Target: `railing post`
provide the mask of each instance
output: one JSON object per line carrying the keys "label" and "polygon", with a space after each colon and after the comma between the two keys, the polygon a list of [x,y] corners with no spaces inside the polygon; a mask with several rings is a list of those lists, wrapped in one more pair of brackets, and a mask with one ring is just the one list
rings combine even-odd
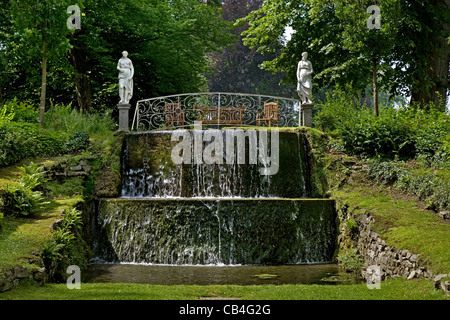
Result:
{"label": "railing post", "polygon": [[218,118],[217,122],[218,120],[218,126],[220,126],[220,112],[221,96],[219,92],[218,95],[218,111],[217,116]]}

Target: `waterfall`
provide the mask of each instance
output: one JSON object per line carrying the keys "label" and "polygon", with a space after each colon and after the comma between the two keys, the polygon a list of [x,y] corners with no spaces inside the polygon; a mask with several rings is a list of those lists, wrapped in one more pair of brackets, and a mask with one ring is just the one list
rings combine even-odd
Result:
{"label": "waterfall", "polygon": [[[172,132],[158,132],[130,134],[125,137],[122,161],[122,196],[129,198],[162,198],[195,197],[202,198],[206,197],[237,198],[304,198],[310,196],[310,188],[307,183],[309,173],[306,167],[302,164],[306,162],[305,143],[300,134],[279,132],[279,168],[276,175],[265,175],[260,172],[272,164],[261,161],[249,164],[252,150],[251,139],[246,139],[240,150],[236,144],[233,149],[228,149],[230,130],[222,130],[220,133],[225,144],[222,163],[216,164],[196,163],[192,159],[195,153],[195,139],[191,135],[191,163],[175,165],[171,160],[171,152],[175,144],[171,139]],[[261,152],[266,153],[272,148],[268,147],[261,151],[261,143],[256,148],[256,152],[261,160]],[[245,152],[244,163],[239,163],[238,158],[243,148]],[[206,151],[210,144],[203,139],[201,149]],[[226,163],[229,153],[233,153],[233,163]],[[267,142],[263,140],[262,146]]]}
{"label": "waterfall", "polygon": [[204,265],[213,264],[258,264],[267,265],[329,262],[334,252],[335,219],[334,202],[327,199],[261,199],[257,200],[241,199],[188,199],[184,200],[166,199],[101,199],[97,219],[100,224],[97,229],[102,230],[97,236],[98,245],[94,251],[94,255],[102,260],[139,263]]}
{"label": "waterfall", "polygon": [[[163,264],[188,265],[248,264],[265,265],[312,263],[330,262],[334,253],[336,231],[334,201],[327,199],[311,199],[311,173],[308,142],[304,134],[285,132],[258,134],[249,131],[240,142],[233,130],[217,130],[213,132],[185,130],[176,133],[184,140],[173,139],[174,131],[167,131],[125,134],[122,153],[122,197],[115,199],[100,199],[91,226],[95,234],[93,253],[96,258],[106,261]],[[184,161],[180,163],[174,160],[174,154]],[[275,168],[276,174],[264,174]]]}

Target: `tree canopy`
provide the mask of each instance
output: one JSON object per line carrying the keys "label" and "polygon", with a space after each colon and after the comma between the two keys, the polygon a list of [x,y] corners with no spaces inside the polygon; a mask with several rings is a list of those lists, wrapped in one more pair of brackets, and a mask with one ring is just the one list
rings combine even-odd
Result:
{"label": "tree canopy", "polygon": [[[266,0],[260,9],[252,12],[245,18],[240,21],[250,23],[250,28],[245,33],[244,43],[262,53],[272,54],[279,53],[276,57],[262,64],[265,69],[273,71],[283,71],[287,73],[286,82],[295,82],[296,66],[303,51],[308,51],[316,73],[314,77],[315,88],[350,85],[354,91],[362,93],[368,85],[373,85],[375,73],[381,87],[392,95],[411,95],[413,99],[425,103],[432,101],[436,102],[436,90],[445,97],[448,86],[448,75],[449,55],[448,44],[445,40],[450,34],[445,22],[450,20],[448,4],[442,0],[414,1],[392,0],[381,0],[376,2],[380,9],[381,19],[381,28],[368,28],[367,21],[371,15],[366,10],[374,1],[312,0],[294,0],[289,2],[281,0]],[[294,32],[289,42],[283,40],[286,26],[290,26]]]}
{"label": "tree canopy", "polygon": [[[43,36],[39,34],[39,30],[45,30],[50,35],[55,34],[56,45],[60,50],[49,56],[49,77],[47,85],[53,97],[57,96],[61,102],[71,102],[87,112],[93,108],[112,107],[118,103],[116,66],[123,50],[127,50],[136,70],[135,83],[135,99],[144,98],[166,94],[195,91],[206,86],[205,74],[210,70],[209,60],[206,53],[220,50],[232,42],[233,37],[230,32],[232,24],[221,19],[221,5],[212,1],[200,2],[196,0],[124,0],[120,1],[106,0],[87,0],[79,1],[82,14],[80,30],[67,30],[66,22],[70,15],[66,11],[69,3],[53,0],[22,0],[8,2],[9,6],[3,7],[0,12],[6,19],[0,21],[0,40],[5,49],[0,52],[0,63],[7,78],[3,82],[3,98],[17,97],[30,100],[36,98],[36,82],[31,84],[30,79],[40,78],[35,71],[41,69],[43,52],[42,43]],[[58,14],[49,16],[39,11],[42,7]],[[11,22],[22,27],[18,29],[10,26]],[[38,34],[36,40],[31,40],[30,35]],[[62,25],[65,29],[59,33]],[[43,7],[48,3],[49,7]],[[7,65],[1,61],[7,61]]]}
{"label": "tree canopy", "polygon": [[[118,101],[117,61],[126,49],[135,67],[135,87],[133,100],[161,95],[208,90],[241,91],[287,96],[296,82],[296,67],[303,51],[307,51],[314,66],[314,90],[345,86],[354,93],[365,95],[369,87],[374,91],[373,106],[376,113],[378,91],[387,92],[392,98],[399,95],[408,96],[424,105],[446,97],[449,84],[449,2],[444,0],[379,0],[375,2],[380,10],[380,28],[368,28],[367,21],[373,14],[366,9],[375,3],[370,0],[345,1],[341,0],[211,0],[78,0],[81,11],[81,29],[69,30],[66,23],[70,15],[67,11],[70,1],[61,0],[8,0],[0,9],[0,66],[3,76],[0,80],[0,100],[16,98],[40,102],[42,112],[47,96],[61,103],[71,103],[87,113],[92,109],[112,108]],[[292,28],[293,33],[286,39],[286,27]]]}

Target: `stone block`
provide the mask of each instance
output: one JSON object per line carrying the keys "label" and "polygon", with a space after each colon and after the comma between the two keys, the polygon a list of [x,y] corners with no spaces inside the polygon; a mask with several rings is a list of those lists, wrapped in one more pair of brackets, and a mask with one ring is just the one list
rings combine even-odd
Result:
{"label": "stone block", "polygon": [[446,282],[441,282],[441,287],[444,291],[445,292],[449,292],[450,290],[450,281],[444,281]]}
{"label": "stone block", "polygon": [[[129,104],[120,104],[118,105],[119,115],[119,126],[118,131],[123,131],[128,132],[129,130],[129,111],[131,107],[131,105]],[[312,120],[312,115],[311,118]]]}
{"label": "stone block", "polygon": [[437,290],[441,288],[444,289],[441,286],[441,282],[443,282],[442,280],[448,276],[447,274],[440,274],[436,276],[435,276],[433,280],[434,282],[434,286],[436,290],[437,288]]}
{"label": "stone block", "polygon": [[83,171],[80,171],[76,172],[70,172],[66,175],[70,177],[83,176],[88,176],[88,173],[87,173]]}
{"label": "stone block", "polygon": [[414,270],[412,271],[411,272],[407,278],[407,280],[410,280],[416,277],[416,271]]}
{"label": "stone block", "polygon": [[445,220],[446,220],[450,219],[450,211],[442,211],[438,213],[439,217]]}
{"label": "stone block", "polygon": [[14,277],[20,279],[28,277],[28,270],[27,268],[23,266],[24,267],[15,267],[13,271],[14,271]]}

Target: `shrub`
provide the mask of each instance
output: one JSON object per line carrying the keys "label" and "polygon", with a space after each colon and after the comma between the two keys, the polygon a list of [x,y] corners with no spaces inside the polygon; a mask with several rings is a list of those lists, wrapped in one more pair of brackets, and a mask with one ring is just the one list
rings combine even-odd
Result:
{"label": "shrub", "polygon": [[350,218],[346,220],[346,225],[348,229],[352,235],[357,235],[359,230],[357,223],[354,218]]}
{"label": "shrub", "polygon": [[64,152],[64,147],[66,139],[64,135],[53,132],[47,132],[43,130],[36,124],[12,122],[5,122],[0,122],[0,166],[10,165],[19,161],[24,158],[39,155],[53,155]]}
{"label": "shrub", "polygon": [[18,184],[14,185],[7,185],[5,190],[2,193],[2,211],[6,214],[27,216],[38,206],[46,203],[42,194],[42,192],[34,190],[43,182],[43,169],[33,164],[29,166],[20,168],[24,175],[19,178]]}
{"label": "shrub", "polygon": [[14,114],[12,110],[9,110],[8,112],[8,108],[6,106],[2,106],[1,108],[0,106],[0,122],[9,121],[10,121],[14,118]]}
{"label": "shrub", "polygon": [[86,251],[87,244],[83,241],[80,233],[82,223],[81,212],[73,208],[64,214],[63,218],[59,227],[54,231],[53,236],[44,246],[41,251],[40,255],[46,268],[50,270],[59,268],[65,269],[61,265],[75,264],[81,266],[87,265],[87,249]]}
{"label": "shrub", "polygon": [[20,184],[16,186],[7,185],[5,192],[3,195],[3,209],[6,214],[27,216],[36,208],[40,205],[45,203],[44,199],[40,191],[34,191],[30,188],[24,184]]}
{"label": "shrub", "polygon": [[[1,211],[0,213],[0,234],[3,230],[4,226],[4,215]],[[1,197],[0,198],[0,208],[4,207],[3,206],[3,203]]]}
{"label": "shrub", "polygon": [[78,132],[84,132],[91,136],[97,134],[102,134],[110,132],[114,127],[115,125],[109,113],[101,114],[96,113],[84,114],[73,108],[69,105],[65,106],[51,103],[50,109],[46,112],[45,117],[44,126],[48,131],[63,132],[70,136]]}
{"label": "shrub", "polygon": [[362,257],[357,253],[357,249],[348,247],[344,247],[339,250],[339,253],[337,259],[339,264],[341,264],[344,269],[348,272],[358,272],[364,263],[364,261]]}
{"label": "shrub", "polygon": [[362,105],[357,105],[351,97],[347,96],[341,91],[336,91],[332,94],[327,96],[327,100],[319,106],[314,122],[316,126],[341,138],[345,151],[353,155],[392,159],[400,159],[423,158],[429,163],[435,163],[441,165],[450,159],[450,116],[440,111],[433,104],[424,109],[413,105],[406,107],[380,107],[380,115],[377,117],[373,115],[372,111]]}
{"label": "shrub", "polygon": [[0,107],[0,166],[10,165],[19,161],[24,158],[40,155],[46,156],[50,156],[79,150],[85,146],[91,136],[96,134],[101,135],[110,134],[115,125],[109,114],[83,114],[74,109],[69,105],[65,106],[50,103],[50,110],[45,114],[44,129],[37,123],[38,116],[37,111],[31,104],[27,103],[18,102],[14,100],[7,103]]}
{"label": "shrub", "polygon": [[[31,103],[26,101],[18,101],[15,99],[6,102],[0,108],[0,115],[2,112],[1,110],[12,115],[9,121],[35,123],[36,125],[39,121],[39,116],[37,108]],[[0,118],[1,120],[1,115]]]}
{"label": "shrub", "polygon": [[89,140],[89,134],[83,131],[76,131],[72,136],[65,145],[65,149],[68,151],[74,151],[78,150],[82,148],[86,145]]}
{"label": "shrub", "polygon": [[363,111],[362,106],[357,104],[353,98],[341,90],[336,90],[331,93],[326,93],[326,100],[322,103],[318,104],[316,108],[317,111],[313,118],[315,126],[325,132],[333,133],[337,133],[342,129],[342,125],[346,123],[348,124],[353,122],[355,117]]}
{"label": "shrub", "polygon": [[428,208],[436,211],[450,209],[450,182],[439,178],[432,174],[415,175],[404,168],[404,164],[401,162],[375,162],[371,164],[368,170],[368,175],[378,183],[383,184],[392,185],[407,193],[415,195],[428,204]]}
{"label": "shrub", "polygon": [[404,114],[393,108],[383,108],[378,118],[371,114],[365,113],[358,115],[351,125],[343,124],[340,132],[343,143],[345,149],[352,154],[374,157],[374,156],[390,158],[406,158],[413,157],[415,153],[415,146],[414,141],[413,128],[409,122],[404,118]]}

